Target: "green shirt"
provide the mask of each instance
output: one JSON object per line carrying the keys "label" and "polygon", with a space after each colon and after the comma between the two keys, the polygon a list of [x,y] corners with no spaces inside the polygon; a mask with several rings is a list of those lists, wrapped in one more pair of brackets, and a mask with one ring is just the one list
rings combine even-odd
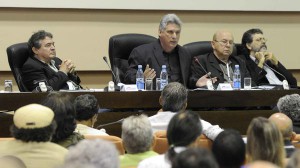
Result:
{"label": "green shirt", "polygon": [[141,161],[147,158],[158,155],[156,152],[152,151],[147,151],[143,153],[132,154],[128,154],[122,155],[120,157],[120,166],[121,168],[132,167],[137,167],[140,161]]}

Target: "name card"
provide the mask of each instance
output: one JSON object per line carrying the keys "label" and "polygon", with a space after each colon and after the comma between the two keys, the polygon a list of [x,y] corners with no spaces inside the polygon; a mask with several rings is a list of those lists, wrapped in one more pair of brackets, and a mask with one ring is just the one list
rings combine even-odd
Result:
{"label": "name card", "polygon": [[230,83],[219,83],[218,88],[217,86],[217,90],[233,90],[233,89]]}

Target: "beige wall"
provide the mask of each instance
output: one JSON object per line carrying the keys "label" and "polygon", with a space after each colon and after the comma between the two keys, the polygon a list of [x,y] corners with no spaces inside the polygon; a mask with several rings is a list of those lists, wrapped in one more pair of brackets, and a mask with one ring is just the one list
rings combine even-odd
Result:
{"label": "beige wall", "polygon": [[82,80],[83,86],[91,88],[103,88],[111,78],[108,68],[102,60],[102,56],[108,56],[108,41],[111,36],[123,33],[142,33],[157,36],[158,23],[162,15],[173,12],[177,14],[181,18],[184,23],[181,36],[180,43],[182,45],[190,42],[210,40],[214,32],[219,29],[227,29],[233,31],[235,38],[235,42],[239,43],[243,32],[249,28],[258,27],[263,29],[268,40],[269,48],[288,69],[294,69],[293,73],[297,76],[298,81],[300,81],[300,68],[298,52],[300,35],[300,12],[243,12],[175,11],[147,11],[143,10],[139,11],[129,10],[97,10],[63,9],[36,9],[14,8],[0,8],[0,91],[3,87],[4,79],[13,79],[7,61],[6,48],[12,44],[27,41],[31,34],[37,30],[44,29],[53,33],[56,44],[57,53],[60,58],[71,58],[76,64]]}

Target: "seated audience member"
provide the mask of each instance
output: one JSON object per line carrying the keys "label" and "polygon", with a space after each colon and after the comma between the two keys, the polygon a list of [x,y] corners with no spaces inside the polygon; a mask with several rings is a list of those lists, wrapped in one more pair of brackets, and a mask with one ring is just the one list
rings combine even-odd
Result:
{"label": "seated audience member", "polygon": [[93,140],[84,140],[78,143],[77,145],[70,147],[69,151],[65,159],[64,164],[61,168],[119,168],[119,160],[118,156],[119,154],[115,146],[111,143],[107,141],[99,139],[95,139]]}
{"label": "seated audience member", "polygon": [[180,36],[182,24],[181,20],[174,14],[166,14],[161,20],[159,25],[158,36],[159,37],[157,41],[149,44],[146,44],[136,47],[131,53],[128,60],[129,68],[125,75],[125,82],[131,84],[136,83],[136,73],[139,65],[143,65],[144,74],[144,78],[160,78],[160,76],[162,65],[166,65],[169,78],[169,82],[179,82],[186,86],[187,86],[191,62],[191,57],[189,53],[181,46],[178,43]]}
{"label": "seated audience member", "polygon": [[285,151],[284,149],[282,136],[279,130],[275,124],[267,119],[262,117],[258,117],[253,119],[252,120],[247,131],[247,141],[246,148],[247,158],[247,162],[252,162],[260,160],[267,161],[268,161],[275,164],[280,167],[284,167]]}
{"label": "seated audience member", "polygon": [[32,53],[25,63],[22,68],[23,75],[22,77],[25,85],[27,89],[31,91],[36,89],[39,85],[39,82],[43,81],[48,86],[52,87],[52,89],[57,91],[61,89],[66,89],[73,90],[80,89],[80,78],[76,75],[75,66],[72,61],[67,59],[63,60],[63,61],[56,57],[56,52],[52,34],[43,30],[40,30],[31,36],[28,42],[29,47],[32,51]]}
{"label": "seated audience member", "polygon": [[[235,67],[235,65],[239,65],[239,67],[241,74],[241,79],[243,79],[250,76],[245,63],[241,58],[232,55],[234,43],[234,39],[232,33],[222,30],[217,32],[213,35],[213,39],[211,43],[213,49],[213,53],[209,53],[195,57],[192,62],[191,71],[189,82],[189,88],[205,87],[209,79],[214,83],[215,89],[219,83],[232,83],[233,79],[233,74]],[[211,79],[207,75],[207,73],[211,73],[210,74]],[[243,86],[243,80],[241,80],[241,86]]]}
{"label": "seated audience member", "polygon": [[[169,122],[174,115],[178,112],[184,112],[187,106],[187,102],[188,90],[181,84],[177,82],[172,82],[167,85],[163,90],[159,99],[159,102],[162,107],[162,109],[156,114],[150,117],[149,118],[150,121],[152,126],[153,132],[160,130],[166,130]],[[203,129],[203,134],[204,134],[209,138],[213,140],[214,140],[217,135],[222,131],[224,130],[217,125],[212,125],[208,122],[204,120],[200,119]]]}
{"label": "seated audience member", "polygon": [[0,158],[0,163],[1,167],[6,168],[26,168],[26,166],[24,162],[20,159],[17,157],[10,155],[6,155],[1,157]]}
{"label": "seated audience member", "polygon": [[215,159],[211,153],[211,152],[206,149],[202,148],[189,148],[182,152],[177,155],[172,163],[172,168],[219,168],[219,167]]}
{"label": "seated audience member", "polygon": [[76,129],[75,131],[83,135],[108,135],[105,130],[106,129],[97,130],[99,129],[94,129],[94,124],[97,120],[99,107],[98,101],[94,95],[86,94],[76,97],[76,98],[74,102],[76,111],[76,120],[77,124]]}
{"label": "seated audience member", "polygon": [[288,161],[288,164],[287,162],[286,168],[299,168],[300,166],[300,151],[298,148],[292,155]]}
{"label": "seated audience member", "polygon": [[282,113],[274,113],[276,114],[272,114],[269,118],[269,120],[273,122],[277,126],[281,133],[284,141],[284,146],[286,153],[286,157],[288,157],[289,158],[295,150],[295,148],[291,142],[295,137],[296,135],[294,131],[293,133],[293,127],[291,119],[289,117]]}
{"label": "seated audience member", "polygon": [[297,80],[293,76],[277,59],[273,53],[267,50],[266,39],[263,34],[262,30],[258,29],[250,29],[243,34],[242,41],[243,51],[244,49],[243,57],[246,62],[247,68],[249,72],[253,82],[257,85],[268,84],[273,84],[282,85],[282,81],[285,79],[288,81],[289,85],[296,87],[297,85]]}
{"label": "seated audience member", "polygon": [[212,147],[212,151],[218,163],[220,168],[239,168],[245,163],[246,149],[245,144],[243,140],[241,135],[237,131],[233,130],[225,130],[219,134],[214,141]]}
{"label": "seated audience member", "polygon": [[261,161],[256,161],[246,165],[245,168],[279,168],[278,166],[270,162],[266,161],[263,161],[259,160]]}
{"label": "seated audience member", "polygon": [[183,151],[188,147],[196,146],[195,142],[202,132],[202,127],[201,123],[197,114],[193,112],[187,111],[188,112],[184,112],[178,113],[172,117],[168,126],[167,133],[167,138],[169,146],[167,153],[160,155],[151,157],[144,160],[139,163],[138,168],[170,168],[173,160],[177,154]]}
{"label": "seated audience member", "polygon": [[280,112],[285,114],[292,120],[293,124],[293,131],[294,131],[298,134],[300,134],[300,95],[298,94],[290,94],[292,95],[287,95],[280,98],[277,103],[277,107],[279,111]]}
{"label": "seated audience member", "polygon": [[0,155],[11,155],[17,157],[23,161],[28,168],[53,168],[62,164],[65,156],[67,153],[66,149],[54,143],[50,142],[51,138],[54,133],[56,128],[56,124],[54,118],[54,112],[49,108],[41,105],[35,104],[31,104],[20,108],[16,110],[13,119],[13,124],[11,130],[11,132],[15,140],[1,141],[0,144]]}
{"label": "seated audience member", "polygon": [[125,119],[122,124],[122,138],[124,147],[127,152],[125,155],[121,155],[120,158],[120,162],[121,168],[132,167],[136,167],[140,161],[141,161],[147,158],[158,155],[157,153],[151,150],[152,142],[153,144],[153,139],[151,125],[149,121],[147,116],[143,115],[139,115],[137,116],[131,116]]}
{"label": "seated audience member", "polygon": [[75,132],[74,132],[76,127],[75,112],[75,108],[71,97],[67,93],[53,92],[47,96],[45,100],[43,100],[42,105],[46,106],[53,110],[55,114],[55,120],[57,124],[57,128],[54,135],[53,134],[52,142],[54,142],[66,148],[67,148],[78,143],[81,140],[85,138],[80,134]]}

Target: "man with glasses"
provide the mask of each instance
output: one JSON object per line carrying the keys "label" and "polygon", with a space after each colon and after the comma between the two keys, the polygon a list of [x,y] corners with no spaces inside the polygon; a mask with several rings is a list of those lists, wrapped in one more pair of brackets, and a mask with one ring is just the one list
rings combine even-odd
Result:
{"label": "man with glasses", "polygon": [[242,38],[243,54],[243,58],[244,58],[249,72],[253,82],[257,85],[270,84],[281,85],[283,84],[282,80],[287,80],[290,86],[297,86],[297,81],[293,76],[277,59],[273,53],[267,50],[266,39],[263,34],[262,30],[258,29],[250,29],[244,33]]}
{"label": "man with glasses", "polygon": [[[246,66],[245,62],[241,59],[237,57],[232,56],[233,49],[234,43],[234,39],[232,33],[224,30],[220,30],[215,33],[211,42],[212,47],[214,52],[202,55],[195,57],[191,67],[191,73],[189,81],[189,88],[205,87],[208,80],[212,80],[212,83],[216,86],[220,83],[232,83],[233,79],[233,73],[235,65],[239,65],[240,70],[241,74],[241,80],[245,77],[249,76]],[[204,77],[208,73],[209,73],[208,77]],[[243,79],[241,82],[243,87]]]}
{"label": "man with glasses", "polygon": [[191,57],[185,49],[178,44],[180,37],[182,23],[178,16],[174,14],[166,14],[160,22],[158,32],[158,40],[152,43],[139,46],[134,49],[131,53],[128,60],[129,67],[125,75],[125,83],[132,84],[136,82],[136,73],[139,65],[143,65],[144,74],[144,78],[159,78],[162,66],[162,65],[166,65],[169,78],[169,82],[179,82],[187,86],[188,77],[191,63]]}

